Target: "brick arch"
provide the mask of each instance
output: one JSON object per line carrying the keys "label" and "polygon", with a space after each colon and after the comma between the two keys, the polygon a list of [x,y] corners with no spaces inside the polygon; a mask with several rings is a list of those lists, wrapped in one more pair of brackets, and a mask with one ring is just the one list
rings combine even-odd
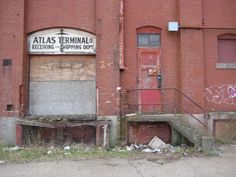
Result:
{"label": "brick arch", "polygon": [[221,34],[216,37],[219,39],[236,39],[236,34],[230,33],[223,33],[225,34]]}
{"label": "brick arch", "polygon": [[95,35],[97,34],[91,31],[89,31],[85,29],[73,27],[67,26],[50,26],[52,27],[48,27],[36,29],[32,31],[30,31],[26,34],[28,35],[38,32],[46,30],[54,29],[61,28],[68,29],[77,30],[89,33]]}
{"label": "brick arch", "polygon": [[137,33],[160,33],[161,32],[161,28],[153,26],[140,26],[142,27],[138,27],[136,30]]}

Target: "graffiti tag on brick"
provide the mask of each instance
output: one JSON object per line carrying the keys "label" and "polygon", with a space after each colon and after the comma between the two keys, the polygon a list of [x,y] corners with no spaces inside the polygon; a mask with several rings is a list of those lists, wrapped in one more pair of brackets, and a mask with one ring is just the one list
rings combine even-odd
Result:
{"label": "graffiti tag on brick", "polygon": [[236,84],[224,84],[222,85],[218,85],[209,87],[205,89],[205,97],[207,101],[212,103],[219,104],[225,104],[236,105]]}

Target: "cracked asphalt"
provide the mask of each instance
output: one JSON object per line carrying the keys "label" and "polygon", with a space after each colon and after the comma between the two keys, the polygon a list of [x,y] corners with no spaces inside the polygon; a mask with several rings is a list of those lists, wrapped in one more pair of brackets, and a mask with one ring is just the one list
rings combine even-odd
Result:
{"label": "cracked asphalt", "polygon": [[236,146],[229,146],[221,148],[223,153],[219,156],[213,157],[192,157],[171,162],[166,162],[162,163],[149,161],[146,159],[137,159],[139,160],[113,158],[105,159],[80,160],[78,161],[67,161],[65,160],[49,162],[33,162],[25,164],[10,164],[0,165],[0,177],[236,177]]}

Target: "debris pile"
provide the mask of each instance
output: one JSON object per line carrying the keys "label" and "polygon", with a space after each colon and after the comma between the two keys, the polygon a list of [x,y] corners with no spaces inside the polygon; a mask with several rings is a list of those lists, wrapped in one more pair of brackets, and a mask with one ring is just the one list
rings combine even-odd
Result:
{"label": "debris pile", "polygon": [[149,143],[148,145],[138,144],[131,144],[131,145],[126,147],[126,150],[129,151],[134,151],[150,153],[160,153],[158,154],[165,153],[180,153],[184,156],[188,156],[189,152],[187,151],[189,151],[187,147],[184,146],[186,145],[182,145],[182,147],[175,147],[169,144],[167,144],[160,139],[156,135]]}

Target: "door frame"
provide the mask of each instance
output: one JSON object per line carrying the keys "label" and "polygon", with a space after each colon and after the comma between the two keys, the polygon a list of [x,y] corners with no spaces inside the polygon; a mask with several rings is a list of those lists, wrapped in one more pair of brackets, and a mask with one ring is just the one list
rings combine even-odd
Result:
{"label": "door frame", "polygon": [[[157,53],[159,56],[157,59],[157,66],[159,67],[155,68],[158,70],[158,74],[162,75],[161,74],[162,67],[161,62],[161,29],[157,27],[151,26],[145,26],[143,27],[137,28],[136,34],[137,42],[137,46],[136,50],[137,54],[137,72],[136,70],[137,76],[137,83],[136,87],[139,91],[138,92],[142,89],[141,77],[142,73],[141,66],[141,57],[142,53],[147,52],[153,53]],[[139,47],[138,40],[138,35],[140,34],[158,34],[160,37],[159,45],[156,47]],[[141,113],[142,111],[141,104],[142,102],[141,98],[141,94],[139,92],[138,95],[138,112]],[[161,101],[161,96],[160,98],[160,103]],[[159,61],[158,59],[159,57]],[[160,93],[161,95],[161,92]]]}

